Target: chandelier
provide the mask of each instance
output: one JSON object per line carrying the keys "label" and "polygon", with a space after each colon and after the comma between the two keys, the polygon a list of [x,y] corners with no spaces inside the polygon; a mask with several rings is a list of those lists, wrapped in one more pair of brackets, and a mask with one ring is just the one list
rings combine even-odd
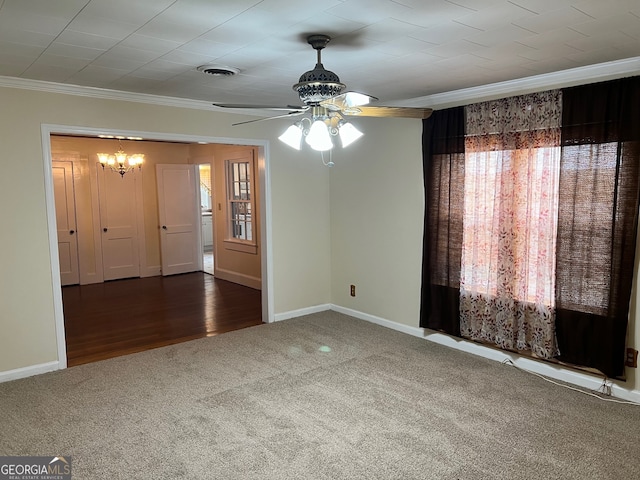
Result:
{"label": "chandelier", "polygon": [[121,139],[118,139],[119,149],[115,154],[101,153],[97,154],[99,162],[104,171],[106,165],[113,171],[119,173],[123,177],[128,172],[132,171],[137,166],[140,170],[144,159],[144,154],[137,154],[127,155],[124,151],[121,144]]}

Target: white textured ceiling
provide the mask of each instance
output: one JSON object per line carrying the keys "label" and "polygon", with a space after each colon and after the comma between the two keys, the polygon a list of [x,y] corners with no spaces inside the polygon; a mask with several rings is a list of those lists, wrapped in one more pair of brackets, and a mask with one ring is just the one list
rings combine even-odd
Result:
{"label": "white textured ceiling", "polygon": [[[348,88],[378,96],[383,104],[393,104],[433,94],[640,56],[640,0],[327,0],[319,2],[285,0],[0,0],[0,75],[223,103],[295,104],[300,102],[291,87],[302,73],[315,67],[315,53],[305,40],[307,34],[324,33],[334,37],[322,55],[324,67],[337,73]],[[198,72],[197,66],[212,63],[238,68],[241,72],[233,77],[215,77]]]}

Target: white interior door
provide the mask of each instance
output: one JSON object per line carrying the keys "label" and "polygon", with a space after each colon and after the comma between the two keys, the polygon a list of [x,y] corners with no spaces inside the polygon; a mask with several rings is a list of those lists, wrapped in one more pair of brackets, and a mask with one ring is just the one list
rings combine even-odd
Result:
{"label": "white interior door", "polygon": [[136,176],[140,173],[134,170],[122,176],[108,169],[97,168],[98,176],[101,232],[104,280],[110,280],[140,276],[139,249],[136,210]]}
{"label": "white interior door", "polygon": [[69,161],[52,161],[55,206],[57,229],[59,260],[62,286],[79,284],[79,273],[78,250],[77,232],[73,172],[73,163]]}
{"label": "white interior door", "polygon": [[168,165],[157,164],[156,168],[160,228],[162,276],[197,271],[201,269],[201,259],[200,208],[197,197],[197,165]]}

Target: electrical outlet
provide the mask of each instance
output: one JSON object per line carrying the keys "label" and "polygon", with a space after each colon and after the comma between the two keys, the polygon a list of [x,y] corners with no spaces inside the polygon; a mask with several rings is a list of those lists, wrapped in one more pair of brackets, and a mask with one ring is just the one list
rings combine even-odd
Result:
{"label": "electrical outlet", "polygon": [[626,353],[625,366],[633,368],[637,368],[637,366],[638,350],[636,350],[632,348],[627,348]]}
{"label": "electrical outlet", "polygon": [[356,288],[354,284],[350,285],[350,296],[355,297],[356,295]]}

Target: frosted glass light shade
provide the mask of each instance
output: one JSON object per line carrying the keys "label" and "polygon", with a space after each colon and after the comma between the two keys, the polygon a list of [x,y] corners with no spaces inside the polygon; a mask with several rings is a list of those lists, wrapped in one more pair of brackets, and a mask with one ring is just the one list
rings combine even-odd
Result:
{"label": "frosted glass light shade", "polygon": [[117,152],[116,152],[115,156],[116,158],[116,162],[120,165],[124,165],[127,159],[127,155],[122,151],[121,150]]}
{"label": "frosted glass light shade", "polygon": [[313,149],[319,151],[323,151],[330,150],[333,146],[327,125],[321,120],[316,120],[311,126],[308,134],[305,139],[306,143]]}
{"label": "frosted glass light shade", "polygon": [[345,102],[348,107],[354,107],[361,106],[369,104],[371,100],[370,96],[355,92],[347,92],[345,95]]}
{"label": "frosted glass light shade", "polygon": [[342,147],[344,148],[359,139],[364,134],[350,123],[343,123],[339,128],[339,135],[342,143]]}
{"label": "frosted glass light shade", "polygon": [[143,163],[144,159],[144,154],[135,154],[129,157],[128,158],[128,162],[131,167],[135,166],[139,166]]}
{"label": "frosted glass light shade", "polygon": [[283,134],[278,137],[280,141],[297,150],[300,150],[301,146],[302,136],[302,130],[301,126],[294,124],[289,127]]}

